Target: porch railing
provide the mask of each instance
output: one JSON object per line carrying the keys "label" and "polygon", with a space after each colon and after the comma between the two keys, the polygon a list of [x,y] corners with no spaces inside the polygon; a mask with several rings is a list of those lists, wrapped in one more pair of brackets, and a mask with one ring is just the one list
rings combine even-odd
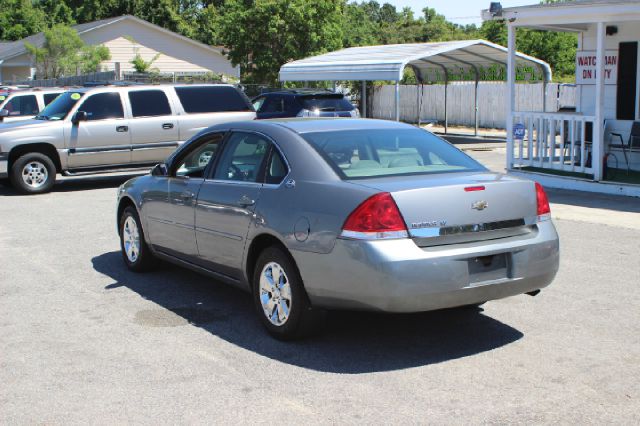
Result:
{"label": "porch railing", "polygon": [[511,117],[514,128],[525,126],[523,131],[517,132],[509,138],[510,143],[507,148],[508,162],[508,168],[512,170],[527,167],[557,170],[567,172],[575,172],[587,174],[593,174],[591,151],[593,140],[593,124],[596,117],[569,113],[517,112],[512,112]]}

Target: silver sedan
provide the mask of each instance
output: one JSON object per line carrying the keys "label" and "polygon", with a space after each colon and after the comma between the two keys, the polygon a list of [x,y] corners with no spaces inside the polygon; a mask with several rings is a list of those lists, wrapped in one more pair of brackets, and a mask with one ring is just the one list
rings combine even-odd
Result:
{"label": "silver sedan", "polygon": [[491,300],[525,293],[536,294],[553,280],[559,266],[559,243],[544,190],[538,183],[493,173],[445,141],[424,130],[391,121],[352,119],[310,119],[306,120],[251,121],[213,126],[199,133],[148,175],[129,180],[119,188],[117,220],[124,262],[132,271],[147,271],[158,257],[200,272],[251,292],[261,322],[274,337],[285,339],[300,337],[318,328],[327,309],[361,309],[391,312],[415,312],[479,304]]}

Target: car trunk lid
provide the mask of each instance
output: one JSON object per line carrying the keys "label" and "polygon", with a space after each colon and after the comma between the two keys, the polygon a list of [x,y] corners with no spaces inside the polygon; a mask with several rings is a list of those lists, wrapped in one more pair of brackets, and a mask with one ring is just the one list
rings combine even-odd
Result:
{"label": "car trunk lid", "polygon": [[533,232],[536,219],[536,194],[533,182],[513,178],[505,175],[485,172],[478,173],[451,173],[426,176],[405,176],[357,180],[352,182],[382,191],[391,193],[404,219],[411,237],[421,247],[436,245],[452,244],[509,237]]}

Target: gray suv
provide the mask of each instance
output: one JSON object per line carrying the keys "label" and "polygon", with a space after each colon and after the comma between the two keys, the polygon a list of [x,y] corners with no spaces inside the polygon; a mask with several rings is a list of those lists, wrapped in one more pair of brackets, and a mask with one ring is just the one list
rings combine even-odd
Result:
{"label": "gray suv", "polygon": [[162,161],[182,143],[203,129],[215,124],[233,121],[254,119],[256,114],[248,98],[233,85],[167,85],[85,88],[71,90],[60,95],[33,119],[3,125],[0,129],[0,183],[13,185],[19,192],[32,194],[46,192],[53,186],[57,172],[66,175],[87,174],[126,169],[147,168]]}

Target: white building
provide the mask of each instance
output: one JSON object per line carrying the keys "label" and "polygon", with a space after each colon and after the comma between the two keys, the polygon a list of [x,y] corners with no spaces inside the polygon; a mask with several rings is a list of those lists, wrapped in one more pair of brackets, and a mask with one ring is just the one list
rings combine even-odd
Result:
{"label": "white building", "polygon": [[[514,173],[525,174],[548,186],[640,196],[640,138],[629,138],[632,132],[640,131],[640,65],[638,52],[640,37],[640,2],[628,0],[578,0],[570,2],[503,8],[498,4],[492,4],[492,9],[482,11],[484,20],[504,20],[508,28],[509,65],[507,73],[510,93],[507,97],[507,113],[508,147],[507,169]],[[516,46],[515,33],[517,28],[575,32],[578,36],[578,49],[576,60],[577,106],[575,113],[546,113],[542,111],[516,111],[514,99],[515,83],[514,66]]]}
{"label": "white building", "polygon": [[[120,73],[134,70],[131,61],[137,52],[147,61],[151,60],[156,54],[160,54],[152,66],[160,72],[183,72],[187,73],[214,72],[236,77],[240,76],[239,68],[233,66],[223,53],[221,48],[206,45],[130,15],[116,17],[74,26],[81,38],[89,45],[103,45],[109,48],[112,58],[101,65],[103,71],[120,69]],[[33,61],[24,45],[25,40],[39,47],[45,42],[43,32],[18,41],[7,43],[0,43],[0,81],[19,81],[31,78],[35,71]]]}

